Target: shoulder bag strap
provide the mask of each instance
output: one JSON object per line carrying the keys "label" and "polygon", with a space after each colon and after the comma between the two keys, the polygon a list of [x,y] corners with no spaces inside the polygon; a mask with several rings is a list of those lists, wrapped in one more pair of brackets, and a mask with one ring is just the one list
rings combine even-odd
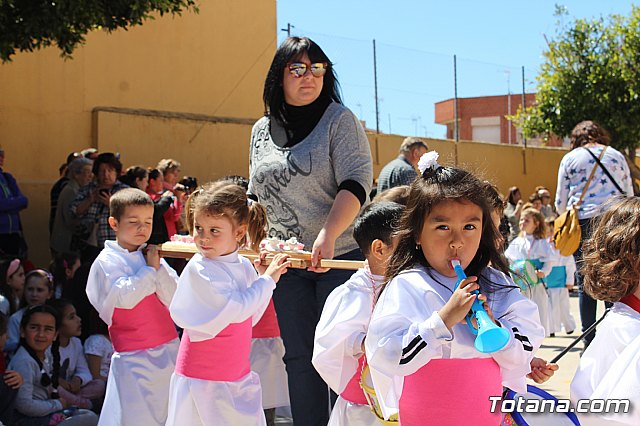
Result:
{"label": "shoulder bag strap", "polygon": [[[602,153],[600,157],[600,158],[596,157],[589,149],[585,148],[589,153],[595,160],[596,162],[612,182],[619,192],[623,195],[625,195],[624,191],[621,188],[616,181],[605,167],[600,160],[601,157],[602,157]],[[604,153],[604,148],[603,151]]]}
{"label": "shoulder bag strap", "polygon": [[[579,207],[581,204],[584,197],[585,196],[596,170],[598,166],[599,160],[594,166],[589,177],[583,190],[581,196],[579,200],[575,205],[575,206]],[[605,146],[602,151],[600,155],[601,159],[603,155],[607,147],[608,146]],[[588,149],[586,150],[590,152]]]}

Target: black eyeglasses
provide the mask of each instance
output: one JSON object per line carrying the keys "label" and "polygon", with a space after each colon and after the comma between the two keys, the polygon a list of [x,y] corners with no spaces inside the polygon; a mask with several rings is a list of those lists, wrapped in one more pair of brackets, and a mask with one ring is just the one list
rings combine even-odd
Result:
{"label": "black eyeglasses", "polygon": [[324,76],[328,68],[328,64],[323,62],[308,64],[300,62],[295,62],[288,65],[289,69],[289,73],[295,78],[300,78],[304,76],[307,72],[308,69],[314,77],[320,77]]}

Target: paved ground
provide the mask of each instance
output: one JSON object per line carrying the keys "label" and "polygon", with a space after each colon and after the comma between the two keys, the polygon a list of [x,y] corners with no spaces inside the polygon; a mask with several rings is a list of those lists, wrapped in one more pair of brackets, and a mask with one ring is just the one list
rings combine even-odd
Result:
{"label": "paved ground", "polygon": [[[580,342],[558,361],[559,369],[550,380],[541,385],[535,385],[561,399],[568,399],[570,392],[570,384],[579,363],[580,358],[579,354],[584,345]],[[556,334],[556,337],[545,339],[542,346],[536,355],[549,361],[570,344],[575,339],[580,335],[580,319],[577,293],[570,298],[571,311],[577,323],[577,328],[571,336],[563,332]],[[290,418],[282,416],[276,418],[276,424],[284,426],[293,424]],[[599,302],[597,315],[598,319],[604,311],[604,303]],[[534,382],[529,380],[529,383],[534,384]]]}

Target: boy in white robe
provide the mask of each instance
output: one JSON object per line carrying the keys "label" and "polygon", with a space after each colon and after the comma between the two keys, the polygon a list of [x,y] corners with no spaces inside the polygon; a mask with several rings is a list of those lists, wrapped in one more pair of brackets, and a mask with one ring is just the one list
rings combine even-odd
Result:
{"label": "boy in white robe", "polygon": [[153,201],[144,191],[128,188],[111,195],[109,224],[116,233],[116,241],[106,241],[105,246],[91,267],[86,291],[90,301],[109,328],[109,333],[115,349],[108,378],[106,394],[99,425],[124,425],[139,426],[164,425],[167,417],[170,379],[174,369],[179,343],[177,333],[169,313],[168,307],[175,292],[178,278],[176,272],[158,255],[157,246],[144,246],[151,234],[153,218]]}
{"label": "boy in white robe", "polygon": [[336,426],[371,426],[380,424],[378,419],[367,403],[359,384],[364,360],[364,342],[377,294],[377,288],[382,284],[387,263],[395,246],[395,240],[392,235],[405,207],[388,201],[368,205],[354,224],[354,237],[366,258],[366,267],[356,271],[348,281],[337,288],[329,295],[316,329],[312,363],[320,375],[339,396],[331,414],[329,425]]}

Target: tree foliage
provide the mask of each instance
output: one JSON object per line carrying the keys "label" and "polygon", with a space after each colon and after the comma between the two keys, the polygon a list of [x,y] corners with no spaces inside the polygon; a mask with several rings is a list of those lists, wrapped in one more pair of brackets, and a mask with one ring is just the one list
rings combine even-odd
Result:
{"label": "tree foliage", "polygon": [[[560,25],[554,39],[547,39],[548,49],[543,53],[545,61],[537,78],[537,92],[535,104],[518,113],[515,118],[527,137],[554,134],[567,137],[578,122],[589,119],[598,122],[611,133],[612,146],[627,153],[632,159],[640,141],[640,8],[633,6],[629,17],[614,15],[609,17],[590,20],[579,19],[566,26]],[[556,10],[561,14],[567,13],[561,9]]]}
{"label": "tree foliage", "polygon": [[125,30],[134,25],[141,25],[146,19],[153,19],[154,12],[162,15],[169,13],[178,15],[187,10],[198,10],[195,0],[0,0],[0,60],[7,63],[17,51],[31,51],[53,45],[59,48],[63,57],[70,57],[74,49],[85,42],[85,35],[90,31],[99,28],[111,31],[121,28]]}

